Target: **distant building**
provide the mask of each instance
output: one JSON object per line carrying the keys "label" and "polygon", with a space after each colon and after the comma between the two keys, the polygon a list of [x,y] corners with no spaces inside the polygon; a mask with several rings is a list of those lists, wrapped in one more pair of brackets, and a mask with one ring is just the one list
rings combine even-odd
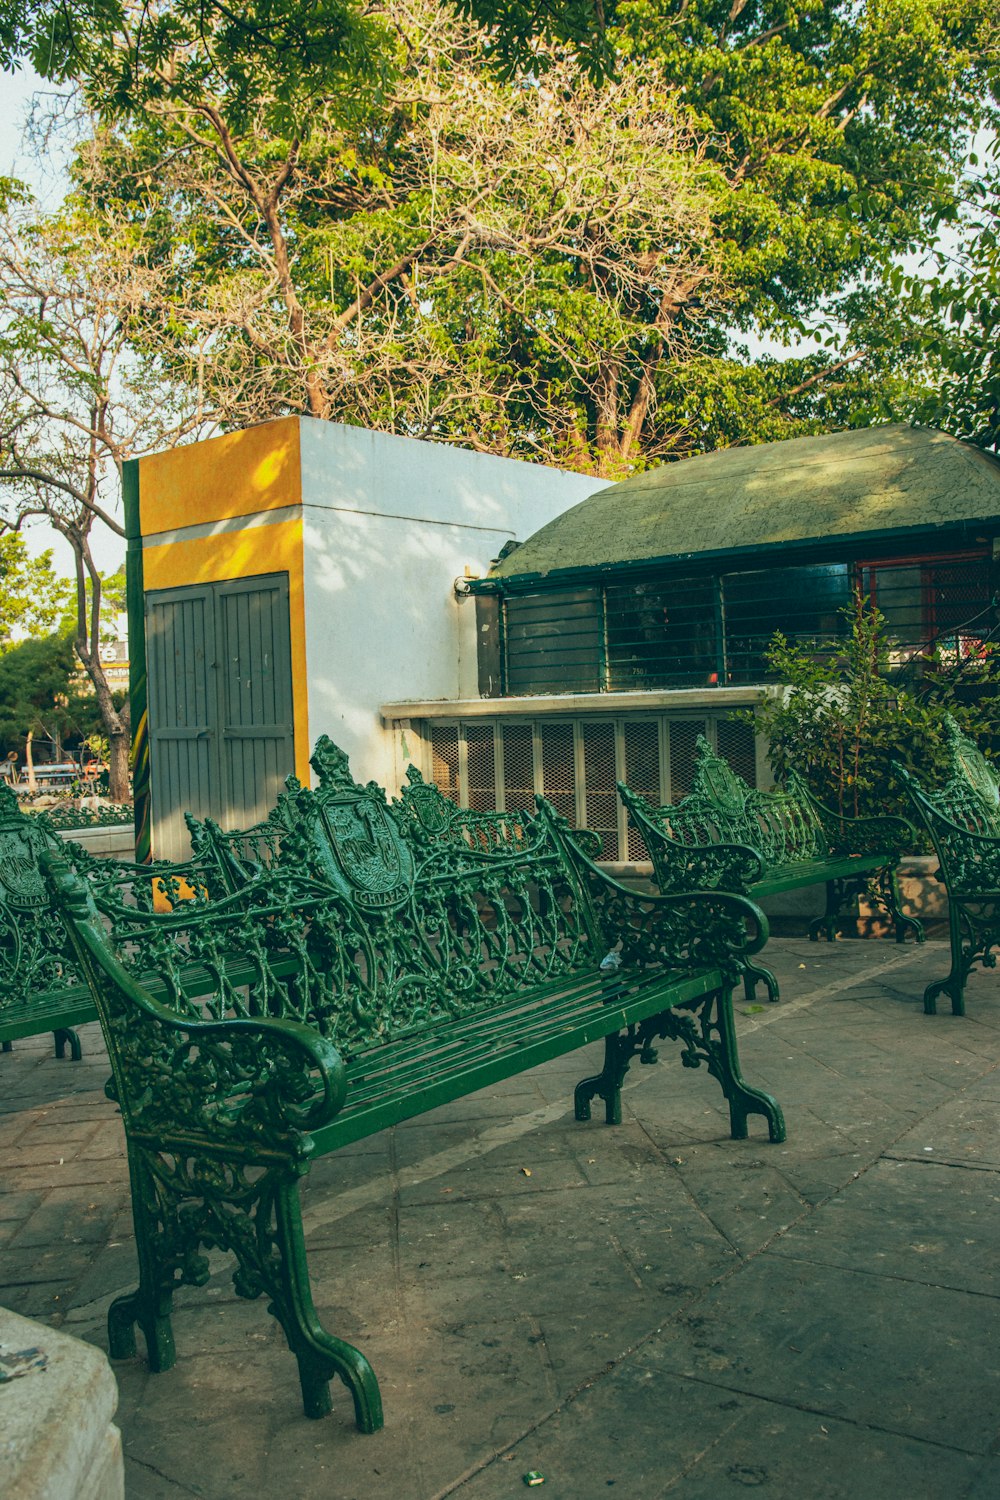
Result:
{"label": "distant building", "polygon": [[422,742],[425,772],[465,805],[518,808],[541,790],[575,821],[600,831],[608,859],[628,862],[645,854],[617,802],[615,780],[623,779],[660,802],[675,799],[688,788],[696,737],[705,733],[753,784],[769,774],[751,728],[731,721],[730,710],[758,702],[770,682],[764,653],[776,630],[797,641],[830,640],[848,629],[842,611],[858,588],[875,600],[899,644],[899,664],[931,644],[960,659],[997,634],[997,558],[1000,547],[1000,461],[939,432],[896,425],[716,452],[672,463],[596,492],[505,553],[486,577],[470,583],[478,615],[479,695],[464,702],[395,701],[382,707],[387,721],[407,724],[409,743]]}
{"label": "distant building", "polygon": [[840,612],[858,586],[877,600],[905,657],[931,643],[960,658],[996,632],[997,555],[1000,544],[1000,461],[940,433],[895,426],[723,451],[673,463],[595,492],[594,478],[305,418],[288,418],[142,460],[125,472],[133,609],[130,625],[133,724],[147,726],[153,852],[176,857],[186,850],[183,810],[245,826],[272,807],[286,773],[308,780],[309,748],[326,732],[350,754],[355,774],[397,788],[409,760],[465,806],[520,810],[542,791],[574,822],[599,831],[609,860],[627,863],[645,856],[617,801],[616,778],[665,801],[688,789],[696,737],[703,732],[752,783],[769,775],[751,726],[732,721],[732,710],[757,703],[769,687],[765,650],[776,629],[797,640],[831,639],[847,628]]}
{"label": "distant building", "polygon": [[349,753],[356,777],[394,785],[407,758],[422,758],[421,743],[387,727],[378,710],[385,699],[414,694],[449,702],[477,692],[476,608],[455,594],[455,581],[487,572],[491,558],[515,537],[528,535],[592,491],[593,479],[452,447],[292,416],[153,456],[126,466],[125,491],[130,563],[132,721],[140,735],[136,788],[141,825],[137,851],[177,858],[187,851],[184,810],[244,827],[266,814],[291,771],[308,783],[310,749],[322,732]]}

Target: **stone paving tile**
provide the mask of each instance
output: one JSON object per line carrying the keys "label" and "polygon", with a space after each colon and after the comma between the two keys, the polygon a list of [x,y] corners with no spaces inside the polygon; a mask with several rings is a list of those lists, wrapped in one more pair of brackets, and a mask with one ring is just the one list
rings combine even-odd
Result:
{"label": "stone paving tile", "polygon": [[996,1255],[1000,1237],[1000,1199],[997,1179],[991,1172],[958,1170],[935,1162],[881,1160],[845,1192],[791,1227],[771,1249],[773,1255],[865,1270],[878,1274],[996,1297],[1000,1296],[1000,1269]]}
{"label": "stone paving tile", "polygon": [[459,1488],[462,1500],[506,1500],[524,1492],[523,1475],[531,1470],[545,1475],[543,1494],[555,1500],[599,1500],[620,1494],[636,1500],[716,1500],[750,1489],[785,1500],[878,1500],[908,1496],[923,1500],[971,1500],[978,1479],[996,1466],[973,1455],[815,1415],[743,1395],[729,1397],[710,1386],[663,1374],[653,1348],[646,1347],[627,1363],[582,1392],[578,1398],[525,1435],[513,1449],[497,1457]]}
{"label": "stone paving tile", "polygon": [[[789,1143],[773,1147],[756,1119],[748,1142],[729,1140],[726,1104],[714,1079],[679,1068],[676,1047],[664,1042],[659,1067],[631,1069],[621,1129],[572,1121],[572,1085],[599,1064],[599,1047],[458,1102],[315,1163],[302,1191],[315,1300],[324,1324],[361,1347],[379,1373],[388,1425],[374,1438],[355,1433],[350,1399],[335,1381],[333,1416],[314,1424],[302,1418],[295,1362],[264,1302],[236,1298],[224,1257],[212,1253],[209,1284],[177,1293],[177,1367],[154,1377],[140,1355],[117,1363],[130,1500],[227,1499],[241,1492],[299,1500],[420,1500],[520,1495],[528,1468],[546,1472],[546,1495],[718,1500],[747,1486],[786,1500],[995,1500],[998,1483],[996,1289],[993,1278],[1000,1155],[1000,975],[982,975],[968,1019],[922,1015],[924,974],[947,966],[947,950],[850,941],[825,946],[794,939],[769,948],[785,1000],[736,1017],[746,1079],[781,1098],[790,1123]],[[108,1066],[90,1026],[83,1065],[50,1058],[48,1038],[29,1039],[0,1064],[0,1277],[0,1299],[104,1346],[107,1303],[136,1282],[120,1121],[102,1092]]]}
{"label": "stone paving tile", "polygon": [[662,1333],[662,1367],[735,1393],[751,1393],[810,1411],[985,1455],[1000,1433],[995,1393],[1000,1386],[1000,1305],[997,1299],[777,1256],[763,1256],[705,1296],[694,1310]]}
{"label": "stone paving tile", "polygon": [[1000,1100],[985,1099],[980,1096],[955,1099],[941,1106],[895,1142],[888,1154],[896,1158],[945,1161],[964,1166],[987,1167],[994,1170],[1000,1169]]}

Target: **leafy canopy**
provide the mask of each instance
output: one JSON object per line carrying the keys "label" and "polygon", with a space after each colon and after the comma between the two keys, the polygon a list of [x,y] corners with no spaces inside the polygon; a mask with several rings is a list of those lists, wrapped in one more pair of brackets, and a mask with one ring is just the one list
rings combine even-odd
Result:
{"label": "leafy canopy", "polygon": [[[176,285],[164,311],[150,314],[150,339],[174,340],[178,372],[194,370],[226,424],[295,411],[592,469],[609,477],[696,450],[896,419],[918,400],[926,373],[927,311],[914,310],[896,276],[900,256],[932,242],[942,220],[958,214],[966,134],[993,113],[988,0],[834,0],[806,14],[782,0],[630,0],[607,14],[616,72],[599,85],[581,78],[574,57],[536,36],[531,77],[497,78],[497,31],[481,32],[418,0],[390,0],[364,18],[366,64],[320,95],[303,75],[290,84],[275,59],[251,78],[237,57],[183,28],[163,31],[163,49],[138,86],[122,72],[123,49],[113,45],[92,59],[87,88],[107,123],[80,165],[81,188],[130,217],[155,263],[171,267]],[[739,340],[750,333],[794,343],[818,327],[830,347],[784,361],[751,357]],[[124,1],[124,30],[137,34],[144,12]]]}
{"label": "leafy canopy", "polygon": [[0,534],[0,654],[12,647],[20,637],[49,635],[64,620],[72,587],[68,581],[57,576],[53,567],[51,549],[33,558],[29,553],[24,538],[18,533]]}

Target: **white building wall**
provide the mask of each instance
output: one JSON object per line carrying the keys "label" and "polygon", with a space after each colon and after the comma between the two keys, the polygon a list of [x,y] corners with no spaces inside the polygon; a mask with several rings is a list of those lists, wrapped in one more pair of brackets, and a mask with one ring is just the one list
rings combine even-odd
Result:
{"label": "white building wall", "polygon": [[355,777],[396,788],[401,764],[413,754],[413,746],[397,744],[381,723],[377,709],[382,702],[405,699],[452,699],[477,697],[475,607],[472,599],[455,599],[454,581],[466,575],[482,576],[507,540],[523,540],[601,486],[594,478],[446,446],[302,418],[301,445],[308,706],[311,741],[325,732],[349,754]]}

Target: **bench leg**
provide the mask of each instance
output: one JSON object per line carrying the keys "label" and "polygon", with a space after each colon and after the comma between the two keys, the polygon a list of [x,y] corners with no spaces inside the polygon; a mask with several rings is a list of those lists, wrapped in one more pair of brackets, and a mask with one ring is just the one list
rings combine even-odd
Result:
{"label": "bench leg", "polygon": [[129,1156],[134,1220],[139,1263],[139,1288],[112,1303],[108,1316],[109,1348],[113,1358],[134,1356],[136,1323],[146,1339],[150,1368],[157,1372],[170,1369],[175,1357],[170,1318],[173,1292],[177,1284],[205,1285],[211,1272],[202,1247],[225,1249],[238,1261],[232,1280],[238,1295],[252,1300],[266,1293],[269,1312],[279,1321],[298,1364],[305,1416],[318,1419],[331,1411],[330,1380],[337,1374],[351,1393],[357,1425],[362,1432],[376,1432],[383,1423],[379,1386],[369,1363],[358,1350],[323,1330],[313,1305],[297,1194],[301,1164],[285,1161],[265,1166],[130,1147]]}
{"label": "bench leg", "polygon": [[[633,1027],[629,1033],[608,1035],[605,1039],[605,1054],[604,1067],[599,1074],[581,1080],[576,1086],[574,1093],[574,1113],[578,1122],[591,1119],[591,1102],[596,1095],[605,1101],[606,1122],[611,1125],[621,1125],[621,1087],[630,1065],[630,1061],[636,1047]],[[655,1054],[648,1059],[655,1060]]]}
{"label": "bench leg", "polygon": [[684,1066],[696,1068],[704,1064],[721,1085],[729,1106],[731,1134],[734,1139],[745,1139],[748,1134],[748,1117],[752,1114],[762,1115],[767,1122],[770,1141],[778,1144],[786,1139],[785,1123],[781,1108],[772,1096],[747,1084],[741,1073],[732,1006],[732,990],[726,989],[692,1005],[666,1012],[643,1025],[644,1032],[681,1041],[683,1045],[681,1060]]}
{"label": "bench leg", "polygon": [[996,966],[995,946],[1000,942],[1000,898],[969,901],[949,894],[949,927],[951,966],[948,976],[927,986],[924,993],[924,1009],[927,1014],[936,1014],[938,996],[946,993],[951,997],[953,1015],[965,1016],[964,990],[968,976],[978,962],[989,969]]}
{"label": "bench leg", "polygon": [[77,1032],[70,1028],[57,1028],[54,1033],[54,1042],[55,1056],[60,1059],[64,1057],[67,1044],[70,1048],[70,1053],[72,1061],[82,1061],[82,1050],[80,1041]]}
{"label": "bench leg", "polygon": [[276,1276],[271,1278],[269,1312],[280,1322],[290,1348],[297,1358],[305,1416],[319,1419],[331,1409],[329,1382],[334,1375],[338,1375],[353,1396],[356,1425],[361,1432],[374,1433],[383,1426],[382,1404],[377,1380],[368,1360],[353,1346],[327,1332],[320,1323],[312,1298],[302,1228],[297,1183],[283,1182],[275,1193],[275,1230],[280,1252]]}
{"label": "bench leg", "polygon": [[858,892],[856,888],[852,891],[848,891],[848,886],[856,886],[856,882],[839,879],[826,881],[826,904],[823,916],[813,919],[808,926],[808,936],[811,941],[817,941],[821,933],[830,942],[834,941],[839,927],[845,915],[844,909],[848,901],[852,899],[856,906]]}
{"label": "bench leg", "polygon": [[746,1084],[741,1072],[732,1006],[732,991],[722,991],[715,998],[715,1025],[718,1041],[717,1049],[710,1049],[709,1070],[719,1079],[729,1104],[732,1138],[745,1139],[748,1135],[748,1115],[761,1114],[767,1122],[770,1142],[779,1143],[786,1139],[786,1129],[782,1111],[775,1098]]}
{"label": "bench leg", "polygon": [[135,1291],[115,1299],[108,1309],[108,1337],[110,1358],[117,1359],[134,1357],[136,1353],[135,1326],[139,1326],[145,1339],[149,1368],[157,1373],[169,1370],[175,1362],[175,1350],[171,1322],[171,1307],[175,1276],[174,1263],[160,1263],[161,1234],[155,1178],[141,1159],[140,1152],[129,1145],[128,1152],[134,1226],[139,1267],[139,1286]]}
{"label": "bench leg", "polygon": [[901,909],[901,895],[897,873],[895,867],[888,867],[878,873],[877,890],[879,902],[884,907],[893,923],[896,943],[901,944],[905,941],[907,929],[912,930],[917,943],[923,943],[927,937],[922,922],[917,918],[905,915]]}
{"label": "bench leg", "polygon": [[747,1002],[752,1003],[756,998],[756,989],[758,982],[763,982],[766,987],[769,1002],[774,1003],[778,1002],[780,998],[780,990],[778,981],[775,975],[763,965],[759,965],[744,961],[742,966],[744,979],[744,995]]}

